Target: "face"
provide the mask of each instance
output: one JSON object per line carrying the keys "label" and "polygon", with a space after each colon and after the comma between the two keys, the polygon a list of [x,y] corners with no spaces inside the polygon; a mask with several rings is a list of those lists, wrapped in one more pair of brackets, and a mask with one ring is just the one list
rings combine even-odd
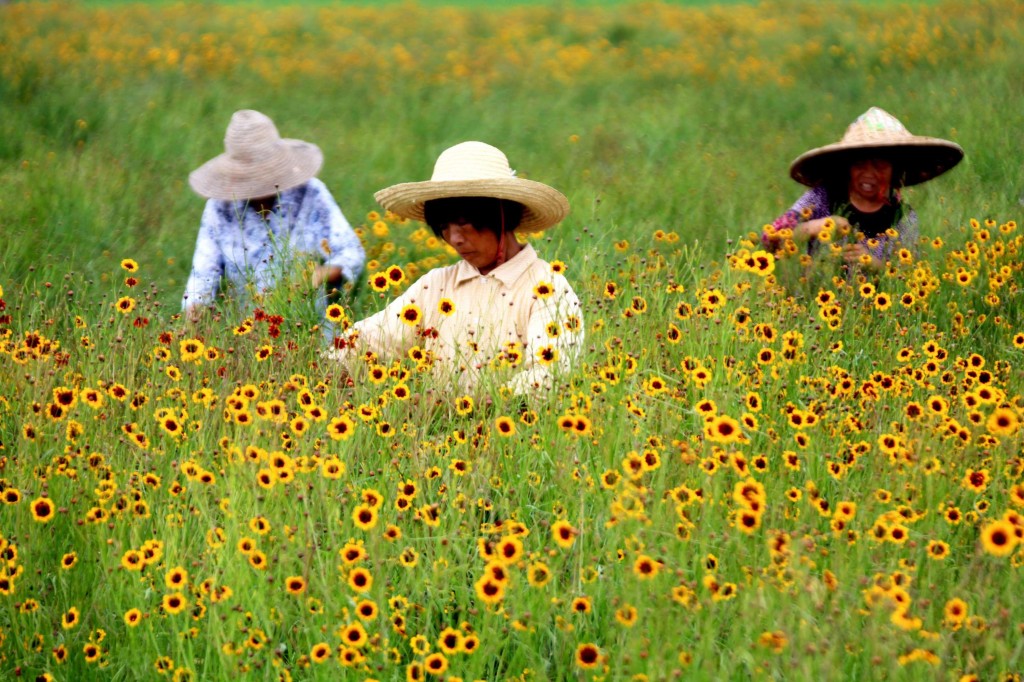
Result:
{"label": "face", "polygon": [[461,218],[450,222],[441,232],[442,238],[456,250],[462,258],[475,267],[483,274],[494,268],[497,259],[499,244],[499,239],[493,232],[487,229],[478,230],[470,223]]}
{"label": "face", "polygon": [[889,161],[879,158],[861,160],[852,164],[850,170],[850,192],[871,200],[879,200],[887,195],[892,182],[893,168]]}

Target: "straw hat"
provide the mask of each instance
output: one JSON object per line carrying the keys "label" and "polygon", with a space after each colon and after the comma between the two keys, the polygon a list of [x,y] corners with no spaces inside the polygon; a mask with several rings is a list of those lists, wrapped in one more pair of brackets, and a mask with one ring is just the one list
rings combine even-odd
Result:
{"label": "straw hat", "polygon": [[526,232],[535,232],[548,229],[564,219],[569,212],[569,202],[561,192],[545,184],[516,177],[504,153],[495,147],[481,142],[467,141],[449,148],[442,152],[436,161],[431,179],[427,181],[397,184],[378,191],[374,197],[384,208],[402,217],[424,221],[424,202],[435,199],[461,197],[489,197],[517,201],[525,207],[519,229]]}
{"label": "straw hat", "polygon": [[902,175],[901,186],[908,186],[918,184],[938,176],[955,166],[963,158],[964,152],[960,146],[944,139],[912,135],[899,120],[878,107],[872,107],[850,125],[840,142],[813,149],[799,156],[790,166],[790,177],[801,183],[812,187],[819,184],[829,175],[848,166],[851,162],[867,153],[890,160]]}
{"label": "straw hat", "polygon": [[299,140],[281,138],[272,120],[262,113],[251,110],[241,110],[233,114],[224,139],[225,152],[204,164],[189,175],[189,182],[194,191],[203,197],[221,200],[240,200],[270,196],[299,185],[314,177],[322,165],[323,155],[316,145]]}

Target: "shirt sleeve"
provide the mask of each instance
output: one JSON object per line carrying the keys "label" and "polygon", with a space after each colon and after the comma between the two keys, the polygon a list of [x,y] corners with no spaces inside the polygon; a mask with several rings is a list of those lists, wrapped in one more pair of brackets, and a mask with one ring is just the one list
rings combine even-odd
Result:
{"label": "shirt sleeve", "polygon": [[[522,369],[505,384],[515,396],[534,394],[541,390],[552,390],[556,375],[569,371],[580,355],[585,338],[583,315],[579,299],[565,278],[556,274],[553,283],[554,293],[548,299],[538,299],[531,311],[527,328],[527,336]],[[557,335],[551,335],[557,329]]]}
{"label": "shirt sleeve", "polygon": [[383,360],[391,360],[404,355],[416,342],[416,327],[402,321],[402,312],[407,306],[416,305],[424,313],[436,308],[436,303],[427,300],[435,287],[430,287],[431,273],[428,273],[415,282],[405,291],[379,312],[356,323],[343,335],[346,342],[345,347],[327,350],[323,355],[345,365],[351,375],[356,372],[363,354],[368,351],[372,352]]}
{"label": "shirt sleeve", "polygon": [[918,252],[919,238],[920,238],[918,216],[915,210],[908,205],[905,205],[906,210],[905,214],[896,227],[901,245],[909,250],[916,256]]}
{"label": "shirt sleeve", "polygon": [[212,304],[224,271],[224,254],[214,235],[217,222],[217,213],[214,200],[208,200],[203,213],[194,252],[191,271],[185,289],[182,301],[182,310],[192,307]]}
{"label": "shirt sleeve", "polygon": [[823,188],[817,187],[808,190],[784,213],[769,225],[762,233],[761,240],[764,247],[771,250],[775,250],[779,247],[781,240],[776,233],[780,230],[795,228],[799,222],[827,217],[829,213],[829,209],[827,195]]}
{"label": "shirt sleeve", "polygon": [[312,195],[308,200],[309,220],[314,223],[319,231],[318,248],[325,265],[338,267],[347,282],[354,282],[360,275],[364,267],[365,253],[362,243],[343,214],[337,203],[322,181],[315,178],[309,182]]}

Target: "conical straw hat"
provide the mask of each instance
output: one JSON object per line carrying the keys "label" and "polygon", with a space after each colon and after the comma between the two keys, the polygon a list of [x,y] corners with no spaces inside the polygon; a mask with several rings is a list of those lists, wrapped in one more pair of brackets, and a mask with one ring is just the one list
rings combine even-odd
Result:
{"label": "conical straw hat", "polygon": [[523,217],[518,229],[525,232],[538,232],[554,226],[569,214],[569,202],[561,192],[545,184],[516,177],[504,153],[489,144],[469,140],[444,150],[436,161],[431,179],[427,181],[397,184],[378,191],[374,197],[382,207],[402,217],[424,221],[424,202],[435,199],[462,197],[489,197],[516,201],[524,206]]}
{"label": "conical straw hat", "polygon": [[831,175],[841,173],[854,161],[867,155],[884,158],[892,162],[902,177],[893,179],[896,186],[909,186],[924,182],[940,175],[955,166],[964,157],[964,151],[959,145],[943,139],[913,135],[892,115],[877,107],[872,107],[853,122],[839,142],[807,151],[793,161],[790,168],[791,177],[804,185],[815,186]]}
{"label": "conical straw hat", "polygon": [[189,182],[194,191],[204,197],[222,200],[240,200],[271,196],[301,184],[314,177],[321,167],[323,159],[322,153],[316,145],[301,140],[281,138],[272,120],[262,113],[251,110],[241,110],[233,114],[225,136],[225,152],[204,164],[189,175]]}

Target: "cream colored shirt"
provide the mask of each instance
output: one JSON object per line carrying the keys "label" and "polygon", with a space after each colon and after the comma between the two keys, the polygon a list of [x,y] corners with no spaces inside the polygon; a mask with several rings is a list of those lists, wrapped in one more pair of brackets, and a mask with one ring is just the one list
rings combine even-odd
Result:
{"label": "cream colored shirt", "polygon": [[[502,386],[518,396],[552,388],[555,375],[568,369],[582,349],[584,330],[580,301],[565,278],[553,272],[550,265],[540,258],[529,243],[515,256],[485,275],[465,261],[429,271],[381,311],[357,323],[347,332],[350,345],[344,349],[328,351],[327,356],[345,363],[351,373],[361,372],[365,351],[371,351],[384,363],[411,355],[425,358],[421,363],[428,366],[440,388],[448,387],[455,394],[481,394]],[[415,325],[402,319],[414,316],[417,309],[422,314]],[[442,304],[452,307],[448,314],[442,313]]]}

